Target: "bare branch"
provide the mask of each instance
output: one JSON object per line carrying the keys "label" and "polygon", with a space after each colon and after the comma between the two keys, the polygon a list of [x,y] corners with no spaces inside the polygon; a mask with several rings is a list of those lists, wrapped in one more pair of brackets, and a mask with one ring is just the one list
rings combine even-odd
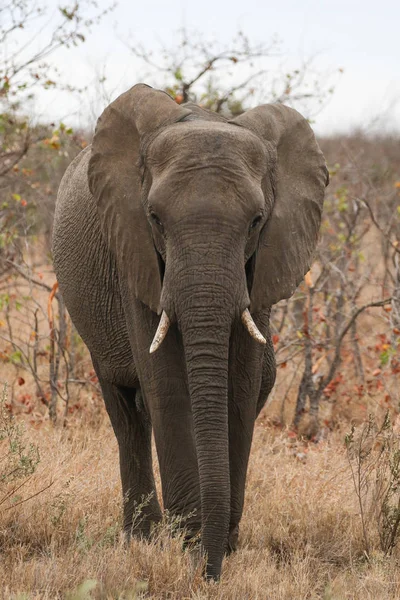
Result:
{"label": "bare branch", "polygon": [[383,300],[369,303],[360,307],[356,310],[343,328],[336,343],[335,352],[334,356],[328,375],[321,380],[318,390],[318,394],[322,393],[323,389],[328,385],[333,378],[340,361],[340,353],[343,340],[349,330],[360,314],[369,308],[376,307],[380,307],[391,304],[392,296]]}

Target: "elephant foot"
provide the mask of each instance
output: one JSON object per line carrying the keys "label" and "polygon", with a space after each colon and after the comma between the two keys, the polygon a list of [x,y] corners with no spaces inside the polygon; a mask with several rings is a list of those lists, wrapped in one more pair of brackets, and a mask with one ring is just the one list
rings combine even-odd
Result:
{"label": "elephant foot", "polygon": [[236,525],[231,527],[229,532],[227,545],[226,554],[227,555],[229,555],[237,550],[238,539],[239,533],[239,525]]}

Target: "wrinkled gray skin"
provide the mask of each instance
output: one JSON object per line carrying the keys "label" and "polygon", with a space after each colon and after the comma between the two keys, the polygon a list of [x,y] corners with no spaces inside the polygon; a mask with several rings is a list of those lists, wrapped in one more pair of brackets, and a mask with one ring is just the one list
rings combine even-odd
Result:
{"label": "wrinkled gray skin", "polygon": [[[71,317],[89,349],[119,446],[121,475],[124,498],[124,528],[129,533],[149,536],[151,523],[160,520],[161,512],[155,491],[151,455],[151,431],[154,431],[162,481],[163,505],[171,513],[188,517],[189,536],[201,532],[202,549],[207,557],[206,577],[219,579],[224,552],[235,549],[243,506],[246,473],[255,420],[275,382],[275,363],[269,328],[270,307],[274,302],[291,295],[309,267],[317,239],[327,175],[325,163],[308,123],[296,111],[280,105],[262,105],[230,122],[194,105],[177,106],[168,95],[139,83],[112,103],[99,119],[92,146],[85,149],[70,165],[60,186],[53,233],[54,261],[59,284]],[[163,309],[172,322],[166,337],[157,352],[148,353]],[[241,321],[241,313],[248,307],[267,345],[260,344],[251,337]],[[150,495],[143,520],[132,528],[132,516],[136,505]]]}

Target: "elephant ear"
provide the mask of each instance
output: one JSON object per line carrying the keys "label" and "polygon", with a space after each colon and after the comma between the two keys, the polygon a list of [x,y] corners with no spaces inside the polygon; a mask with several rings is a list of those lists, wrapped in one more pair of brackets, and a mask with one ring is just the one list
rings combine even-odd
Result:
{"label": "elephant ear", "polygon": [[243,114],[230,122],[247,128],[257,135],[264,143],[272,144],[277,154],[276,170],[274,174],[274,203],[271,215],[260,234],[259,246],[257,251],[251,296],[251,311],[256,312],[292,295],[311,265],[313,255],[317,242],[322,213],[325,188],[328,183],[328,172],[324,157],[317,143],[313,132],[306,119],[295,110],[281,104],[261,105]]}
{"label": "elephant ear", "polygon": [[153,310],[158,312],[161,290],[161,281],[157,254],[154,246],[150,227],[141,200],[140,148],[144,138],[156,133],[158,129],[179,121],[190,114],[190,110],[178,106],[169,95],[143,84],[137,84],[119,97],[106,108],[98,120],[93,141],[88,170],[89,188],[96,202],[101,223],[102,231],[116,259],[119,272],[128,285],[130,292]]}

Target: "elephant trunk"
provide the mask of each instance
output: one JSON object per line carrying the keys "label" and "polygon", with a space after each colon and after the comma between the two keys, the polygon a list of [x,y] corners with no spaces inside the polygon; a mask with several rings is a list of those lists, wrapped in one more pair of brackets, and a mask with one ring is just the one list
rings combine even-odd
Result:
{"label": "elephant trunk", "polygon": [[201,500],[202,526],[202,545],[207,558],[206,576],[218,580],[227,540],[230,516],[230,491],[227,390],[228,386],[228,359],[230,323],[221,323],[220,315],[210,313],[210,305],[196,308],[203,314],[192,321],[183,315],[180,321],[186,358],[188,382],[191,399],[194,431],[199,473]]}
{"label": "elephant trunk", "polygon": [[206,578],[219,579],[223,556],[226,548],[230,517],[230,482],[229,459],[228,418],[228,377],[229,341],[233,320],[238,310],[234,278],[226,276],[226,270],[200,275],[196,269],[187,269],[178,293],[179,302],[175,303],[177,319],[181,330],[185,355],[189,390],[191,401],[195,442],[198,462],[201,500],[202,534],[202,548],[207,557]]}

